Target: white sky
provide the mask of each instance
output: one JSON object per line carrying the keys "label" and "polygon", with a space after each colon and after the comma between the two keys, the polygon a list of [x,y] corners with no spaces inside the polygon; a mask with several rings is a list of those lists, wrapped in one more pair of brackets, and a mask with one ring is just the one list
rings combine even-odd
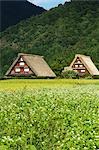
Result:
{"label": "white sky", "polygon": [[27,0],[38,6],[40,6],[48,10],[48,9],[58,6],[59,4],[63,4],[67,1],[71,1],[69,0]]}

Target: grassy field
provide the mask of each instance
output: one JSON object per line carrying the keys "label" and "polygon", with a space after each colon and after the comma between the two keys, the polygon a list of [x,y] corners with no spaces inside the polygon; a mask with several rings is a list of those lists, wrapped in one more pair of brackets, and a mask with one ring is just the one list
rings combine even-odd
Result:
{"label": "grassy field", "polygon": [[0,90],[14,90],[26,88],[30,89],[34,88],[32,89],[37,88],[35,89],[40,88],[56,88],[73,86],[80,85],[99,85],[99,80],[87,80],[81,79],[83,80],[75,79],[76,80],[68,79],[70,80],[66,79],[53,79],[45,80],[37,79],[39,80],[33,79],[35,80],[29,79],[18,79],[14,80],[10,79],[12,80],[1,80],[0,83]]}
{"label": "grassy field", "polygon": [[0,150],[84,150],[95,150],[99,149],[99,80],[56,80],[30,80],[5,80],[0,81]]}

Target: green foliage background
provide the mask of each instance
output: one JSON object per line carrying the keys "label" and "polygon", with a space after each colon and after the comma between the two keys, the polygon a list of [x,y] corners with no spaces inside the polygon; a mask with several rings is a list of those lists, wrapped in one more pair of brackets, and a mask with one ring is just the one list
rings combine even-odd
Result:
{"label": "green foliage background", "polygon": [[1,61],[2,71],[0,71],[4,74],[7,70],[13,61],[17,56],[19,52],[36,54],[43,55],[56,74],[59,75],[64,66],[68,66],[74,57],[74,55],[78,53],[82,54],[89,55],[93,58],[92,59],[98,68],[99,68],[99,2],[97,1],[90,1],[92,2],[84,1],[85,2],[71,1],[73,2],[65,3],[65,5],[59,5],[59,7],[50,10],[38,16],[29,18],[30,19],[25,20],[14,26],[9,28],[2,33],[1,36],[1,42],[0,46],[1,52]]}

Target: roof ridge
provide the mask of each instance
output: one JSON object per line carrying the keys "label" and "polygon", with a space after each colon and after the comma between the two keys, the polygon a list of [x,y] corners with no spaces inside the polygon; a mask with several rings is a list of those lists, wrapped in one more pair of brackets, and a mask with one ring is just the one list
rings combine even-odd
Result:
{"label": "roof ridge", "polygon": [[43,56],[37,55],[24,53],[18,53],[18,56],[32,56],[37,57],[35,56],[40,57],[45,57]]}

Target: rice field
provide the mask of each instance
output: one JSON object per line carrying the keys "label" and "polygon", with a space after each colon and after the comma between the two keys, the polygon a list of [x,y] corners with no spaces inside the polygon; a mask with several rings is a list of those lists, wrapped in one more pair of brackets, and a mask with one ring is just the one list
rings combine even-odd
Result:
{"label": "rice field", "polygon": [[20,89],[18,90],[25,88],[29,89],[48,88],[53,88],[68,87],[72,87],[78,85],[98,85],[99,87],[99,80],[89,80],[81,79],[83,80],[75,79],[76,80],[70,79],[51,79],[53,80],[49,79],[50,80],[46,79],[48,80],[42,79],[37,79],[39,80],[35,79],[34,80],[32,79],[13,79],[9,80],[1,80],[0,83],[0,91],[9,90],[16,90]]}
{"label": "rice field", "polygon": [[49,80],[30,80],[5,80],[0,81],[0,150],[84,150],[99,150],[99,80],[63,80],[59,79]]}

